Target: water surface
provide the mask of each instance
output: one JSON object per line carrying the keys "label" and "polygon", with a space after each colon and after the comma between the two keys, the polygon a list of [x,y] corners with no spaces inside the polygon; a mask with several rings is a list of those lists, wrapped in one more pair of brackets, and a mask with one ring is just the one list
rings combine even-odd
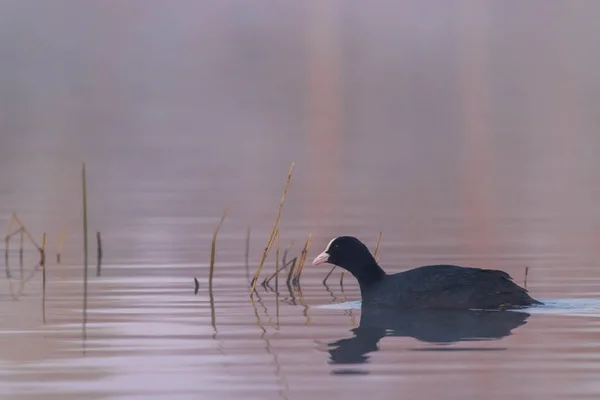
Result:
{"label": "water surface", "polygon": [[[45,2],[0,0],[0,211],[1,225],[16,211],[38,242],[48,232],[47,296],[43,315],[40,271],[20,290],[19,252],[9,254],[10,279],[0,273],[0,398],[5,399],[365,399],[509,398],[588,399],[600,397],[600,303],[600,233],[599,102],[600,59],[597,48],[599,2],[530,1],[525,3],[429,0],[397,2],[327,1],[281,2],[213,1]],[[522,284],[528,266],[527,288],[548,305],[522,313],[373,315],[362,313],[357,283],[346,275],[342,291],[336,271],[325,288],[321,282],[329,268],[305,267],[299,292],[260,290],[251,302],[245,259],[246,230],[251,226],[250,273],[254,271],[271,229],[289,163],[296,163],[281,222],[281,248],[293,244],[290,255],[297,255],[310,232],[309,261],[337,234],[357,235],[373,248],[379,231],[383,232],[379,259],[389,273],[438,262],[503,269]],[[103,232],[104,254],[101,276],[97,278],[95,260],[90,259],[86,323],[83,311],[80,162],[87,162],[91,255],[95,255],[95,231]],[[225,206],[230,212],[219,234],[213,297],[207,288],[211,236]],[[30,245],[24,253],[23,276],[30,275],[39,255]],[[61,264],[55,258],[62,229],[67,233]],[[264,271],[275,269],[270,255]],[[194,296],[194,276],[201,285]]]}

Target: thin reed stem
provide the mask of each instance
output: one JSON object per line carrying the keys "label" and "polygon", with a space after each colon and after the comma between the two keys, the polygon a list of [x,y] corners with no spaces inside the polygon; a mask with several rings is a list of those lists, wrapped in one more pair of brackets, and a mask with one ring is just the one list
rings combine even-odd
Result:
{"label": "thin reed stem", "polygon": [[297,262],[298,257],[295,257],[280,268],[274,273],[265,279],[261,284],[263,286],[264,286],[268,285],[271,280],[275,278],[276,274],[284,270],[294,262]]}
{"label": "thin reed stem", "polygon": [[247,228],[245,246],[245,263],[246,279],[249,283],[250,281],[249,262],[250,244],[251,228],[249,225]]}
{"label": "thin reed stem", "polygon": [[278,229],[279,222],[283,206],[285,199],[289,186],[291,179],[294,166],[294,162],[292,162],[290,167],[279,206],[272,232],[266,245],[261,260],[253,278],[251,287],[250,296],[254,294],[257,281],[266,259],[273,242],[276,230]]}
{"label": "thin reed stem", "polygon": [[213,328],[213,339],[217,337],[216,336],[218,332],[216,324],[216,319],[215,302],[212,284],[209,284],[209,296],[211,315],[211,325]]}
{"label": "thin reed stem", "polygon": [[294,241],[292,241],[289,245],[284,251],[282,260],[283,268],[286,268],[288,264],[286,261],[287,257],[288,254],[292,247],[294,243]]}
{"label": "thin reed stem", "polygon": [[376,246],[373,255],[376,260],[377,263],[378,261],[378,257],[377,257],[379,249],[381,239],[382,235],[382,231],[380,231],[377,239]]}
{"label": "thin reed stem", "polygon": [[20,236],[20,240],[19,257],[21,274],[21,280],[23,277],[23,266],[24,246],[24,232],[22,228],[19,229]]}
{"label": "thin reed stem", "polygon": [[82,194],[83,216],[83,240],[84,262],[83,295],[83,322],[82,331],[84,342],[85,344],[86,335],[87,313],[88,280],[88,228],[87,205],[87,194],[86,171],[86,166],[84,162],[82,165]]}
{"label": "thin reed stem", "polygon": [[279,271],[279,259],[280,243],[280,239],[279,230],[277,230],[276,237],[276,252],[275,273],[275,288],[276,294],[278,291]]}
{"label": "thin reed stem", "polygon": [[101,269],[103,253],[102,244],[101,234],[98,230],[98,232],[96,232],[97,248],[97,261],[96,276],[99,277],[101,276]]}
{"label": "thin reed stem", "polygon": [[331,275],[335,269],[336,267],[337,266],[333,266],[329,272],[325,277],[323,281],[322,280],[323,285],[326,285],[326,283],[328,279]]}
{"label": "thin reed stem", "polygon": [[59,239],[57,255],[57,263],[60,263],[62,255],[64,248],[66,236],[66,233],[64,229],[61,229],[60,233],[59,234]]}
{"label": "thin reed stem", "polygon": [[294,277],[294,282],[298,285],[301,275],[307,256],[308,250],[311,240],[312,235],[313,234],[309,233],[307,240],[303,249],[301,253],[299,265],[297,269],[296,273]]}
{"label": "thin reed stem", "polygon": [[213,237],[211,245],[210,265],[209,274],[209,286],[212,286],[214,272],[214,268],[216,248],[216,241],[219,230],[225,219],[227,214],[227,208],[224,208],[221,218],[213,234]]}
{"label": "thin reed stem", "polygon": [[40,264],[42,268],[42,309],[43,323],[46,324],[46,309],[45,305],[46,301],[46,273],[45,258],[46,236],[46,232],[43,233],[42,246]]}
{"label": "thin reed stem", "polygon": [[41,250],[41,246],[37,243],[31,234],[26,227],[18,217],[16,214],[13,214],[13,217],[16,222],[20,225],[27,236],[32,243],[38,250],[38,251]]}
{"label": "thin reed stem", "polygon": [[299,257],[295,257],[291,262],[291,266],[289,271],[288,274],[286,282],[289,285],[291,283],[293,278],[296,265],[298,258]]}
{"label": "thin reed stem", "polygon": [[40,265],[42,265],[42,268],[45,264],[46,258],[45,254],[46,242],[46,232],[44,232],[43,235],[42,243],[42,247],[40,250]]}

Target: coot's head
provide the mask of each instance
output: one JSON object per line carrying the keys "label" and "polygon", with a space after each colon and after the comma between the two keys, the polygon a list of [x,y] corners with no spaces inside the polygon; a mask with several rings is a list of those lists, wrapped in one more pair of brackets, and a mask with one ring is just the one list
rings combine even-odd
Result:
{"label": "coot's head", "polygon": [[358,277],[362,275],[373,268],[379,269],[375,259],[371,254],[368,248],[361,241],[354,237],[348,236],[341,236],[331,240],[323,252],[314,259],[313,265],[317,265],[325,263],[333,264],[346,270]]}

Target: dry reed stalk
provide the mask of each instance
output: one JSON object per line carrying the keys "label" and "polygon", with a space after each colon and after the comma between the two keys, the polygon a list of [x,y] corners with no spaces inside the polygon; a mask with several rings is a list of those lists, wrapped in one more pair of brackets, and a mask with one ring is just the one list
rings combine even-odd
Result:
{"label": "dry reed stalk", "polygon": [[98,258],[102,258],[103,253],[102,244],[101,234],[99,231],[96,233],[97,245],[97,256]]}
{"label": "dry reed stalk", "polygon": [[[218,332],[216,325],[216,318],[215,303],[212,284],[213,283],[209,282],[209,297],[211,313],[211,325],[213,328],[213,340]],[[194,281],[197,283],[197,280]]]}
{"label": "dry reed stalk", "polygon": [[88,283],[88,231],[87,208],[87,194],[86,171],[86,167],[85,163],[82,163],[82,195],[83,217],[83,239],[84,261],[84,277],[83,282],[84,286],[83,291],[83,330],[84,338],[86,337],[87,309],[87,297],[88,293],[87,289]]}
{"label": "dry reed stalk", "polygon": [[12,237],[20,233],[22,234],[23,232],[21,231],[23,231],[21,227],[20,227],[8,235],[6,236],[10,239],[12,239]]}
{"label": "dry reed stalk", "polygon": [[12,213],[10,218],[9,219],[7,226],[6,236],[9,236],[10,232],[11,232],[11,228],[14,221],[14,219],[15,213]]}
{"label": "dry reed stalk", "polygon": [[7,228],[5,238],[5,261],[6,275],[7,279],[10,279],[9,257],[9,246],[11,234],[11,230],[14,219],[14,212],[9,219],[7,226]]}
{"label": "dry reed stalk", "polygon": [[326,284],[326,282],[333,272],[335,270],[336,266],[333,266],[326,276],[325,277],[323,281],[322,282],[325,286]]}
{"label": "dry reed stalk", "polygon": [[61,263],[61,258],[64,248],[66,237],[66,233],[64,229],[60,229],[62,230],[59,233],[59,238],[57,256],[57,263]]}
{"label": "dry reed stalk", "polygon": [[283,206],[285,198],[291,179],[294,166],[294,162],[292,162],[290,167],[279,206],[275,221],[272,232],[266,245],[261,260],[253,278],[251,287],[250,296],[254,294],[257,281],[273,242],[275,233],[278,228],[278,226]]}
{"label": "dry reed stalk", "polygon": [[250,300],[253,308],[254,310],[255,317],[257,321],[257,326],[262,330],[261,339],[263,336],[266,332],[266,330],[262,324],[253,296],[250,296]]}
{"label": "dry reed stalk", "polygon": [[282,259],[282,267],[278,269],[277,268],[275,273],[265,278],[261,284],[263,286],[267,286],[272,279],[275,278],[275,275],[285,269],[290,265],[291,265],[291,261],[287,263],[287,256],[290,250],[294,243],[294,241],[293,240],[284,251]]}
{"label": "dry reed stalk", "polygon": [[43,233],[42,243],[42,247],[40,250],[40,265],[42,265],[42,268],[45,264],[46,258],[45,254],[46,242],[46,232]]}
{"label": "dry reed stalk", "polygon": [[[29,239],[36,248],[41,252],[41,247],[37,243],[26,227],[18,217],[16,213],[12,213],[7,225],[7,229],[5,239],[5,253],[6,271],[7,277],[10,277],[10,270],[8,264],[10,239],[15,235],[19,233],[21,234],[20,243],[21,243],[20,250],[20,262],[22,263],[23,258],[24,238],[24,234],[28,236]],[[12,232],[11,231],[14,223],[18,224],[20,227],[16,230]]]}
{"label": "dry reed stalk", "polygon": [[23,229],[21,228],[19,228],[13,232],[9,235],[9,238],[12,239],[12,237],[18,234],[23,234]]}
{"label": "dry reed stalk", "polygon": [[[7,228],[5,238],[5,259],[8,260],[9,250],[9,243],[11,235],[11,230],[14,219],[14,213],[12,213],[7,225]],[[7,270],[7,275],[8,273],[8,268]]]}
{"label": "dry reed stalk", "polygon": [[298,260],[298,257],[295,257],[280,268],[274,273],[265,279],[261,284],[263,286],[264,286],[268,285],[271,280],[275,278],[276,273],[278,273],[282,271],[292,264],[293,262],[295,266],[295,264]]}
{"label": "dry reed stalk", "polygon": [[21,226],[24,232],[32,243],[38,250],[39,251],[41,250],[41,246],[37,243],[31,234],[23,223],[16,214],[13,214],[13,217],[16,222]]}
{"label": "dry reed stalk", "polygon": [[283,268],[286,268],[288,263],[287,263],[286,259],[289,252],[294,243],[294,241],[293,240],[290,244],[284,251],[282,260]]}
{"label": "dry reed stalk", "polygon": [[[66,239],[66,230],[62,228],[59,232],[58,248],[57,249],[56,260],[57,264],[61,264],[62,258],[62,253],[63,255]],[[59,269],[61,279],[66,279],[65,266],[65,267]]]}
{"label": "dry reed stalk", "polygon": [[219,230],[226,217],[227,213],[227,208],[224,208],[221,218],[213,234],[213,237],[211,245],[210,265],[209,274],[209,286],[212,286],[213,277],[214,273],[214,267],[216,247],[216,241]]}
{"label": "dry reed stalk", "polygon": [[42,268],[42,311],[43,323],[46,324],[46,309],[45,305],[46,301],[46,273],[45,258],[46,236],[46,232],[43,232],[42,247],[40,258],[40,264]]}
{"label": "dry reed stalk", "polygon": [[294,282],[298,285],[301,275],[307,256],[308,250],[311,240],[312,235],[313,234],[309,233],[307,240],[303,249],[300,256],[300,259],[296,274],[295,274],[294,278]]}
{"label": "dry reed stalk", "polygon": [[288,285],[289,286],[293,278],[296,265],[298,258],[299,257],[295,257],[291,262],[291,264],[289,272],[287,277],[286,282]]}
{"label": "dry reed stalk", "polygon": [[250,280],[249,265],[249,263],[250,243],[251,229],[250,225],[247,228],[245,246],[245,263],[246,279],[249,283]]}
{"label": "dry reed stalk", "polygon": [[21,280],[23,277],[23,266],[24,246],[24,234],[23,229],[19,229],[20,235],[20,240],[19,257],[21,274]]}
{"label": "dry reed stalk", "polygon": [[102,254],[103,256],[102,243],[101,234],[100,232],[96,232],[97,248],[97,261],[96,276],[99,277],[101,276]]}
{"label": "dry reed stalk", "polygon": [[524,284],[524,288],[527,289],[527,280],[528,276],[529,266],[527,266],[525,272]]}
{"label": "dry reed stalk", "polygon": [[275,290],[277,294],[278,292],[279,268],[279,258],[280,244],[280,240],[279,229],[277,229],[276,238],[276,251],[275,272]]}
{"label": "dry reed stalk", "polygon": [[276,297],[276,329],[278,330],[280,329],[279,314],[279,293],[277,289],[275,293]]}
{"label": "dry reed stalk", "polygon": [[[33,245],[37,248],[43,258],[44,248],[39,246],[25,226],[15,213],[12,213],[7,226],[7,233],[5,237],[5,254],[6,272],[7,278],[10,278],[9,257],[9,249],[10,239],[17,234],[20,234],[20,245],[19,252],[20,268],[21,288],[21,292],[24,284],[23,258],[24,254],[24,236],[27,235]],[[14,223],[18,224],[19,228],[12,232],[11,230]],[[40,259],[40,264],[45,260]]]}
{"label": "dry reed stalk", "polygon": [[27,283],[33,278],[38,271],[39,267],[41,267],[40,263],[39,265],[38,263],[32,270],[27,277],[23,280],[21,280],[21,282],[19,292],[19,296],[23,295],[24,288]]}
{"label": "dry reed stalk", "polygon": [[376,261],[377,262],[378,262],[378,258],[377,256],[379,249],[380,243],[382,235],[382,231],[380,231],[378,236],[375,249],[373,254]]}

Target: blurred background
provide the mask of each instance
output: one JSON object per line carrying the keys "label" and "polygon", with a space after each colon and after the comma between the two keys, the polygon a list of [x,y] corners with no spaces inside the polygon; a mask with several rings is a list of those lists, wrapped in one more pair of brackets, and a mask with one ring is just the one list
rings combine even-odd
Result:
{"label": "blurred background", "polygon": [[[225,287],[223,313],[245,306],[249,326],[254,326],[242,263],[247,226],[252,228],[252,271],[269,234],[290,163],[296,163],[282,218],[282,246],[294,241],[296,253],[310,232],[313,236],[309,261],[335,236],[351,233],[373,247],[379,230],[384,233],[380,252],[384,267],[391,272],[439,261],[505,269],[521,282],[526,265],[530,267],[530,287],[535,297],[597,297],[600,290],[600,170],[597,155],[600,151],[600,54],[598,50],[600,1],[531,0],[526,2],[474,0],[365,1],[361,0],[133,0],[77,1],[0,0],[0,224],[16,211],[36,237],[47,231],[49,248],[55,252],[59,230],[68,232],[65,259],[74,267],[69,279],[81,279],[81,162],[87,164],[90,232],[101,231],[105,242],[105,273],[114,279],[150,275],[176,280],[173,295],[188,302],[192,275],[205,279],[211,236],[225,206],[230,214],[220,234],[217,279]],[[14,304],[3,287],[0,292],[1,328],[31,332],[14,342],[0,335],[0,347],[14,349],[1,363],[8,372],[35,353],[17,350],[19,343],[39,343],[39,322],[37,296]],[[543,374],[530,376],[529,391],[551,397],[600,394],[597,386],[580,386],[582,377],[550,383]],[[66,284],[60,300],[50,310],[62,324],[78,321],[80,283]],[[332,317],[304,332],[296,324],[290,331],[311,343],[314,336],[350,334]],[[309,305],[331,301],[319,283],[328,269],[305,268]],[[242,386],[260,398],[309,394],[300,380],[295,391]],[[496,393],[494,387],[475,387],[470,374],[446,378],[465,381],[460,396]],[[531,343],[533,332],[545,332],[555,323],[541,318],[531,333],[516,337],[514,343]],[[410,385],[419,398],[436,397],[435,389],[416,379]],[[115,313],[122,300],[103,300],[99,289],[94,306]],[[121,383],[134,398],[149,374]],[[9,399],[30,398],[17,383],[6,392]],[[340,390],[341,383],[324,376],[323,387]],[[355,283],[348,277],[348,297],[359,299]],[[306,363],[324,368],[321,352]],[[302,348],[281,350],[297,361]],[[557,334],[541,352],[567,339]],[[463,361],[476,371],[482,367],[467,355]],[[296,376],[314,380],[313,371],[301,370]],[[397,389],[386,374],[382,375],[391,394]],[[356,387],[343,393],[347,398],[363,393]],[[80,382],[79,396],[89,396],[88,386]],[[205,303],[199,324],[208,325]],[[516,378],[499,371],[498,382]],[[512,394],[523,395],[524,388],[514,385]],[[288,310],[290,318],[302,318],[301,312]],[[158,293],[151,306],[166,301]],[[184,385],[192,396],[201,389]],[[216,384],[214,390],[234,390]]]}

